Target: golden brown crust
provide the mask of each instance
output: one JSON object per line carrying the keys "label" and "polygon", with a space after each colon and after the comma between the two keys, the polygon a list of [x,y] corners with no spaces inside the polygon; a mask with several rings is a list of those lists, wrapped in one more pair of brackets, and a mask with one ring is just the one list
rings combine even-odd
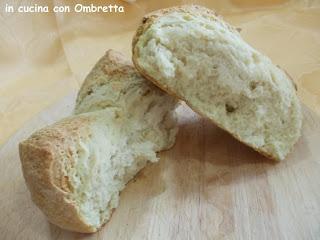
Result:
{"label": "golden brown crust", "polygon": [[[152,90],[154,94],[161,95],[167,94],[149,82],[144,80],[144,79],[135,68],[132,63],[122,54],[113,50],[108,50],[106,53],[98,62],[90,72],[86,78],[80,89],[76,100],[76,104],[74,112],[76,114],[93,111],[94,110],[101,110],[107,107],[119,107],[120,98],[126,95],[126,93],[132,89],[140,89],[147,92],[139,94],[146,94]],[[101,93],[96,93],[103,88],[106,90],[112,91],[116,94],[103,98],[94,98]]]}
{"label": "golden brown crust", "polygon": [[[91,120],[82,116],[75,118],[70,118],[46,128],[40,130],[35,133],[28,139],[19,144],[19,151],[23,174],[32,198],[35,203],[44,213],[48,217],[49,221],[65,229],[78,232],[89,233],[97,231],[97,229],[87,225],[81,218],[75,203],[72,199],[71,195],[72,191],[71,185],[63,170],[65,164],[72,164],[72,161],[62,162],[62,155],[68,155],[72,144],[72,139],[76,139],[81,127],[82,128]],[[68,160],[72,160],[71,155]]]}
{"label": "golden brown crust", "polygon": [[[169,94],[179,99],[184,101],[188,106],[200,115],[208,119],[212,122],[217,126],[227,132],[239,141],[252,148],[256,151],[268,158],[278,161],[281,160],[274,156],[270,155],[270,154],[248,144],[242,141],[240,137],[232,133],[216,122],[212,119],[208,117],[197,108],[190,102],[189,102],[182,96],[172,91],[165,86],[160,84],[156,79],[151,76],[139,66],[138,60],[138,53],[135,46],[139,40],[139,37],[155,22],[157,18],[164,16],[169,13],[176,12],[174,11],[181,12],[187,12],[191,14],[197,13],[203,15],[208,15],[214,18],[219,21],[224,21],[219,17],[217,13],[204,7],[193,5],[185,5],[180,7],[175,7],[164,9],[159,10],[151,13],[145,16],[142,21],[136,33],[133,38],[132,45],[132,59],[133,63],[140,74],[144,76],[144,77],[152,82],[160,88],[165,91]],[[228,28],[233,31],[238,31],[231,26],[227,24]]]}
{"label": "golden brown crust", "polygon": [[[101,59],[96,63],[94,67],[94,71],[90,71],[83,83],[78,93],[77,100],[76,99],[77,105],[82,101],[84,97],[93,93],[93,88],[97,86],[105,84],[107,79],[111,79],[118,74],[119,78],[120,79],[124,78],[120,76],[128,76],[134,74],[138,74],[135,69],[132,63],[122,54],[116,51],[109,49]],[[106,77],[107,76],[109,77],[101,79],[97,77],[97,72],[102,71]]]}

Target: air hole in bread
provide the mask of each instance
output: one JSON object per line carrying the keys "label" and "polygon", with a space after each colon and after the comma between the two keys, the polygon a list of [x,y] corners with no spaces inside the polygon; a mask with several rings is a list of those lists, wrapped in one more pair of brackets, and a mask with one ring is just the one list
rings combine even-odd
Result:
{"label": "air hole in bread", "polygon": [[146,23],[148,19],[149,18],[145,17],[142,19],[142,23]]}
{"label": "air hole in bread", "polygon": [[185,56],[183,56],[180,58],[178,59],[184,64],[182,65],[187,65],[187,60]]}
{"label": "air hole in bread", "polygon": [[120,117],[120,115],[117,111],[115,114],[115,119],[121,118]]}
{"label": "air hole in bread", "polygon": [[236,107],[230,104],[231,103],[227,103],[226,102],[225,107],[227,113],[232,113],[236,111]]}
{"label": "air hole in bread", "polygon": [[87,95],[91,95],[93,92],[93,90],[91,89],[87,91]]}
{"label": "air hole in bread", "polygon": [[146,96],[150,94],[151,92],[149,89],[143,93],[142,92],[142,96]]}
{"label": "air hole in bread", "polygon": [[250,89],[251,91],[255,90],[258,84],[259,83],[255,81],[251,81],[250,84]]}

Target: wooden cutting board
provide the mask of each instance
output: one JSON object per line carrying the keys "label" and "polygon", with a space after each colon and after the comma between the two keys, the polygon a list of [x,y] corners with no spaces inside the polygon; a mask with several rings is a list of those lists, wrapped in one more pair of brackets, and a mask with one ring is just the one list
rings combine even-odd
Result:
{"label": "wooden cutting board", "polygon": [[303,135],[286,161],[276,163],[263,157],[234,139],[228,134],[198,116],[185,106],[178,108],[180,129],[175,146],[171,150],[161,153],[159,163],[147,165],[121,194],[120,206],[114,213],[109,223],[97,234],[78,234],[65,231],[49,223],[41,212],[31,201],[29,193],[23,180],[17,146],[19,141],[27,137],[35,130],[70,114],[76,94],[72,93],[57,104],[40,113],[31,120],[0,149],[0,239],[28,239],[32,240],[43,239],[163,239],[246,239],[273,239],[297,239],[301,240],[320,239],[320,119],[308,109],[304,108],[304,120]]}

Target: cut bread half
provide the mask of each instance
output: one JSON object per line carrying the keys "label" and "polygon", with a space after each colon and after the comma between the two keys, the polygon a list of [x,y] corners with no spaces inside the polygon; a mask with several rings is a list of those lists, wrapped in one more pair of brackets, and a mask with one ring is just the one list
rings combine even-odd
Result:
{"label": "cut bread half", "polygon": [[300,103],[296,93],[295,85],[284,71],[272,63],[270,59],[253,48],[242,39],[238,31],[227,23],[213,11],[203,7],[192,5],[164,9],[151,13],[144,17],[133,39],[133,62],[140,73],[167,92],[185,101],[193,110],[206,117],[244,143],[270,158],[277,160],[284,160],[301,134],[302,118]]}
{"label": "cut bread half", "polygon": [[[117,53],[109,51],[93,69],[87,78],[79,94],[75,111],[76,115],[69,117],[36,132],[26,140],[20,143],[19,150],[23,173],[28,187],[31,193],[32,199],[48,218],[53,223],[65,229],[85,233],[94,232],[107,222],[119,201],[119,194],[129,180],[150,161],[157,162],[156,151],[167,149],[173,145],[177,131],[176,120],[174,116],[174,111],[177,101],[145,80],[135,72],[132,66],[124,66],[120,60],[110,62]],[[113,75],[109,72],[100,72],[100,68],[105,69],[111,66],[119,75]],[[106,99],[111,100],[109,105],[98,105]]]}
{"label": "cut bread half", "polygon": [[27,140],[20,144],[20,155],[24,176],[32,196],[32,200],[39,206],[52,223],[69,230],[81,232],[96,232],[110,217],[113,209],[117,207],[119,200],[119,193],[125,185],[139,170],[145,166],[148,160],[155,162],[157,160],[153,142],[141,141],[132,137],[135,133],[123,116],[115,108],[83,114],[65,119],[53,125],[36,132]]}
{"label": "cut bread half", "polygon": [[158,151],[170,148],[174,143],[177,130],[177,121],[175,111],[178,101],[174,98],[145,79],[136,71],[131,62],[126,59],[122,54],[113,50],[108,50],[104,56],[100,59],[86,78],[80,90],[76,101],[75,114],[95,111],[105,109],[111,107],[117,107],[122,109],[126,118],[134,120],[137,123],[133,126],[138,134],[143,135],[145,139],[155,143],[155,150]]}

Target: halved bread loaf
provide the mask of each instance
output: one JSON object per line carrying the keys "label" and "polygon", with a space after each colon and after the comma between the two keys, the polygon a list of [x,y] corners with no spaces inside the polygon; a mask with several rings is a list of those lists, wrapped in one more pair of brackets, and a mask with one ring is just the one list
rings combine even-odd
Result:
{"label": "halved bread loaf", "polygon": [[80,90],[76,101],[75,114],[95,111],[105,109],[109,107],[117,107],[121,108],[128,119],[133,119],[136,123],[134,127],[136,131],[143,135],[144,139],[155,143],[155,151],[158,151],[170,148],[174,143],[175,137],[177,130],[175,109],[178,101],[157,87],[153,84],[142,77],[133,66],[131,62],[126,59],[122,54],[113,50],[109,50],[98,62],[94,67],[85,80]]}
{"label": "halved bread loaf", "polygon": [[141,74],[166,91],[185,101],[193,109],[230,133],[236,138],[265,155],[276,160],[283,160],[290,151],[300,136],[302,121],[302,115],[299,102],[294,84],[283,70],[273,64],[271,60],[253,48],[243,40],[237,30],[227,23],[213,11],[203,7],[192,5],[159,10],[145,16],[133,39],[133,61],[136,67]]}
{"label": "halved bread loaf", "polygon": [[[119,192],[124,188],[126,183],[149,161],[153,162],[157,161],[156,152],[168,148],[173,145],[177,131],[176,120],[174,116],[174,110],[177,102],[174,98],[166,94],[138,75],[130,64],[124,64],[123,57],[118,53],[109,50],[94,68],[87,78],[79,94],[75,112],[78,114],[62,120],[57,123],[39,130],[26,140],[20,143],[19,150],[23,173],[33,200],[44,213],[52,223],[69,230],[80,232],[95,232],[110,218],[113,209],[117,207],[119,200]],[[110,100],[110,104],[104,105],[106,99]],[[113,72],[103,71],[112,67]]]}

